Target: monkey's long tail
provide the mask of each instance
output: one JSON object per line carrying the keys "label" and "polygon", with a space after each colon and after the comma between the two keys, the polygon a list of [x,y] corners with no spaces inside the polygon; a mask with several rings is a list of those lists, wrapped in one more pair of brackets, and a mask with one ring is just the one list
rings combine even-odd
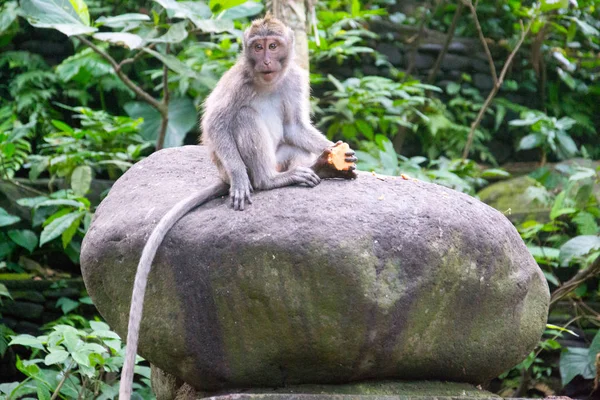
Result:
{"label": "monkey's long tail", "polygon": [[152,232],[144,248],[138,265],[134,283],[130,309],[126,351],[126,356],[121,376],[119,396],[119,400],[130,400],[133,380],[135,360],[138,343],[140,326],[142,317],[143,305],[148,276],[157,250],[168,232],[179,219],[196,207],[219,196],[226,195],[229,189],[229,185],[221,182],[196,193],[180,201],[168,212],[161,219]]}

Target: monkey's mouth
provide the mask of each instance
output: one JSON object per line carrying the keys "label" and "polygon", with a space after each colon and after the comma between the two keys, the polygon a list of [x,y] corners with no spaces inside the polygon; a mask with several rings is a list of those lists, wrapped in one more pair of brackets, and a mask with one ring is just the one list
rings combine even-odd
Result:
{"label": "monkey's mouth", "polygon": [[263,77],[264,80],[268,82],[272,80],[276,75],[276,71],[262,71],[261,73]]}

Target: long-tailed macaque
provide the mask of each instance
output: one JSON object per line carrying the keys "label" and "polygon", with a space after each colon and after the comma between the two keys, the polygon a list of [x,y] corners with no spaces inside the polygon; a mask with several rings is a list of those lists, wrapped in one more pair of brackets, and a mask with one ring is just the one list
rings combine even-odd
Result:
{"label": "long-tailed macaque", "polygon": [[[356,178],[354,167],[341,172],[329,165],[327,159],[331,149],[342,142],[333,143],[311,125],[309,115],[309,87],[307,73],[294,63],[293,31],[281,22],[268,14],[264,19],[255,20],[243,35],[243,51],[235,65],[223,76],[205,103],[202,124],[203,139],[218,169],[222,182],[202,190],[179,202],[158,222],[143,250],[135,278],[129,317],[126,357],[121,379],[119,400],[129,400],[131,395],[134,363],[137,349],[145,289],[152,262],[158,248],[170,228],[184,215],[194,208],[212,199],[229,193],[233,210],[242,210],[250,203],[252,190],[267,190],[297,184],[313,187],[323,178]],[[356,162],[354,151],[345,153],[347,163]]]}

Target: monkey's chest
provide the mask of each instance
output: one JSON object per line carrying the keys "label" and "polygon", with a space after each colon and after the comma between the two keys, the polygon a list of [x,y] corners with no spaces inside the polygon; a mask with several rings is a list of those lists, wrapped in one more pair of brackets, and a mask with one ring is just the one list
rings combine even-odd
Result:
{"label": "monkey's chest", "polygon": [[281,96],[277,95],[271,95],[258,98],[254,105],[255,109],[259,115],[263,126],[264,126],[267,132],[261,132],[260,134],[264,135],[266,134],[276,148],[277,145],[283,141],[284,110],[282,104]]}

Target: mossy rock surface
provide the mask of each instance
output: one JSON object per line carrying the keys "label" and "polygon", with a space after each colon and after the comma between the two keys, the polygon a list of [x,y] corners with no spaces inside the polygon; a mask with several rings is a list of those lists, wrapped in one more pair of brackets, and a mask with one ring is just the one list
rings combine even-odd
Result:
{"label": "mossy rock surface", "polygon": [[480,191],[477,195],[483,202],[504,213],[510,219],[516,222],[521,222],[528,219],[532,219],[544,221],[549,219],[551,204],[544,204],[538,199],[536,199],[532,190],[536,190],[543,194],[550,196],[546,189],[539,183],[535,179],[528,176],[520,177],[498,182],[488,186]]}
{"label": "mossy rock surface", "polygon": [[[434,379],[481,383],[520,362],[536,345],[545,326],[549,297],[546,280],[511,223],[501,213],[469,196],[434,184],[361,173],[356,181],[328,180],[314,188],[291,187],[253,194],[254,203],[244,212],[233,212],[227,198],[216,199],[189,213],[174,226],[159,250],[149,278],[139,352],[158,367],[205,391],[250,387],[277,387],[293,384],[339,383],[372,379]],[[82,269],[86,286],[101,314],[125,338],[133,277],[141,250],[155,224],[177,201],[215,181],[216,173],[203,146],[189,146],[160,151],[132,167],[116,184],[98,209],[82,247]]]}

